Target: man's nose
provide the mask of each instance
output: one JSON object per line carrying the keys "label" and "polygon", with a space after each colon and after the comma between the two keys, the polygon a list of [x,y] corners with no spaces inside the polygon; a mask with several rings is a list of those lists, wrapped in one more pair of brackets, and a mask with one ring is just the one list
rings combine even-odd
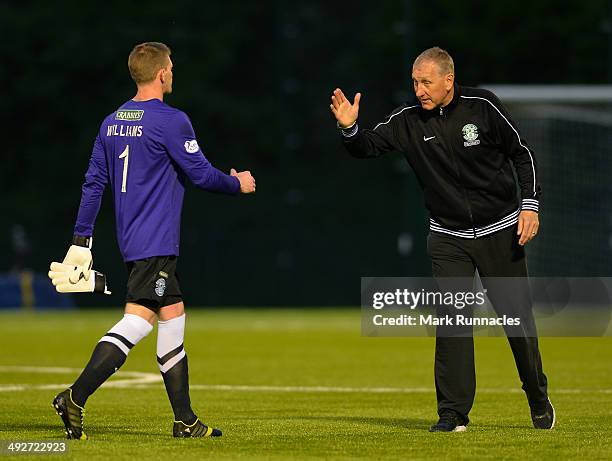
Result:
{"label": "man's nose", "polygon": [[416,85],[415,86],[415,94],[417,98],[419,98],[424,95],[424,91],[422,85],[418,84]]}

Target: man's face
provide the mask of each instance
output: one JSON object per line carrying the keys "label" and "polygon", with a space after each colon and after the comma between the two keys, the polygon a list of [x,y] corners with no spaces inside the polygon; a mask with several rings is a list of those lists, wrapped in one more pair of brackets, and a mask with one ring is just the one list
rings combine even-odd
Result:
{"label": "man's face", "polygon": [[168,94],[172,93],[173,71],[172,73],[173,63],[169,57],[169,62],[165,69],[161,69],[162,88],[163,94]]}
{"label": "man's face", "polygon": [[415,94],[424,109],[431,110],[437,107],[447,105],[452,99],[451,91],[453,87],[454,75],[441,73],[438,64],[432,61],[425,61],[415,64],[413,67],[412,76]]}

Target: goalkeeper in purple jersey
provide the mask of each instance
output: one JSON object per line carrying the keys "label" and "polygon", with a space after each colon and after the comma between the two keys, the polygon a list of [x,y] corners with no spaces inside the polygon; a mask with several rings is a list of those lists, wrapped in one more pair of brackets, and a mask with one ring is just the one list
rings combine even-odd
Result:
{"label": "goalkeeper in purple jersey", "polygon": [[207,191],[232,195],[255,193],[255,181],[249,171],[224,173],[213,167],[200,150],[191,122],[185,113],[164,103],[164,95],[172,92],[173,64],[170,58],[171,50],[162,43],[148,42],[137,45],[130,54],[128,61],[129,72],[137,87],[137,95],[105,118],[97,135],[82,190],[82,195],[72,243],[62,263],[52,262],[49,275],[58,292],[99,292],[109,294],[104,274],[93,270],[91,252],[94,223],[99,210],[104,188],[110,186],[114,202],[117,238],[128,272],[125,314],[98,342],[87,365],[73,385],[56,396],[53,403],[65,426],[67,438],[87,439],[83,429],[84,406],[89,396],[116,371],[123,365],[131,348],[151,332],[156,321],[158,325],[157,359],[174,415],[173,435],[177,437],[220,436],[222,431],[203,424],[192,410],[189,395],[187,359],[183,344],[185,321],[184,306],[176,268],[179,251],[180,219],[186,179]]}

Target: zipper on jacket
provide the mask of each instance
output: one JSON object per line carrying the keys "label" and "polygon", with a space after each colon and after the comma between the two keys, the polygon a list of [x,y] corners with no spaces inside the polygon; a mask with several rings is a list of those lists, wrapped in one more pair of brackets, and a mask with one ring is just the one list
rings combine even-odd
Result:
{"label": "zipper on jacket", "polygon": [[[465,202],[467,206],[468,212],[470,219],[471,226],[473,234],[473,239],[477,239],[476,230],[474,224],[473,216],[471,206],[467,194],[466,190],[461,180],[461,174],[460,170],[459,165],[452,150],[452,146],[449,146],[449,150],[453,159],[458,175],[459,183],[462,190]],[[444,124],[446,124],[447,118],[441,105],[439,112]]]}

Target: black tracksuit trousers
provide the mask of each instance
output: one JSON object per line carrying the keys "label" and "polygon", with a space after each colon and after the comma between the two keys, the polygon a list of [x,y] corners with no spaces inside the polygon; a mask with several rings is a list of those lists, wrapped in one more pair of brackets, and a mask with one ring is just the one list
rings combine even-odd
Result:
{"label": "black tracksuit trousers", "polygon": [[[486,277],[527,277],[527,268],[524,247],[518,245],[517,226],[515,225],[490,235],[471,240],[433,232],[429,234],[427,243],[428,253],[432,262],[433,275],[439,282],[444,277],[474,277],[476,268],[486,288]],[[470,328],[469,334],[461,337],[445,337],[437,331],[435,358],[435,380],[439,415],[444,409],[451,409],[463,416],[466,424],[469,420],[468,414],[473,404],[475,393],[474,343]],[[488,289],[487,294],[494,308],[496,303],[520,302],[524,320],[531,323],[531,334],[508,337],[523,388],[531,408],[539,411],[544,408],[547,400],[547,379],[543,372],[536,331],[532,313],[530,297],[508,297],[507,293],[496,293],[496,290]]]}

